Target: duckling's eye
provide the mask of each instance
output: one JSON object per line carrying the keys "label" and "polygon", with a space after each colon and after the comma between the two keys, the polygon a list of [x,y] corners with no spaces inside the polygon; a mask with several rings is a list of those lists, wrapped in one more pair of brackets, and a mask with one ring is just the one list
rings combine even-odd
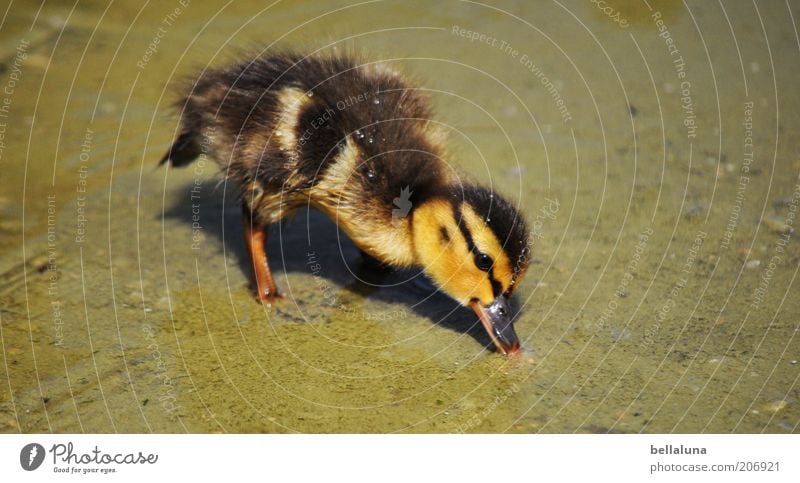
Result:
{"label": "duckling's eye", "polygon": [[492,268],[493,261],[490,256],[482,253],[475,254],[475,264],[480,270],[488,272]]}
{"label": "duckling's eye", "polygon": [[373,181],[375,180],[377,176],[375,171],[371,168],[366,168],[364,174],[368,180]]}

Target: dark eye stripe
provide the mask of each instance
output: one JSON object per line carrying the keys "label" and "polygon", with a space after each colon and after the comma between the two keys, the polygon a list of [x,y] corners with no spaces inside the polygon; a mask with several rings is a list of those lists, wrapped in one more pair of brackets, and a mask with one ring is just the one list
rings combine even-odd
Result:
{"label": "dark eye stripe", "polygon": [[489,277],[493,292],[494,297],[496,298],[500,296],[502,292],[502,284],[494,278],[493,272],[493,268],[489,273]]}
{"label": "dark eye stripe", "polygon": [[479,252],[475,257],[475,264],[480,269],[487,272],[492,288],[494,297],[497,297],[502,293],[502,285],[494,276],[494,261],[487,255]]}
{"label": "dark eye stripe", "polygon": [[[459,213],[456,204],[451,202],[451,206],[453,211],[454,220],[457,220],[457,225],[465,239],[470,252],[477,255],[483,255],[477,248],[471,234],[465,225],[463,218]],[[502,284],[495,278],[493,273],[494,269],[493,264],[488,270],[488,276],[491,284],[494,297],[498,297],[502,292]]]}
{"label": "dark eye stripe", "polygon": [[475,254],[479,252],[478,251],[471,234],[467,228],[463,219],[458,211],[455,204],[451,204],[453,212],[454,220],[457,220],[457,225],[459,229],[464,237],[466,241],[469,251]]}

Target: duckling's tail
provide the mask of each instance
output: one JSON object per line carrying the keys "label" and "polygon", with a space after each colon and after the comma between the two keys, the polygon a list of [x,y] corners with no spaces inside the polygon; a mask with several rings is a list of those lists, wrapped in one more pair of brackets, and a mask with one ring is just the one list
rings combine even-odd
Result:
{"label": "duckling's tail", "polygon": [[197,140],[197,135],[193,132],[183,132],[174,142],[159,162],[159,166],[164,164],[169,161],[172,166],[177,167],[183,167],[189,164],[197,158],[201,153],[201,148]]}

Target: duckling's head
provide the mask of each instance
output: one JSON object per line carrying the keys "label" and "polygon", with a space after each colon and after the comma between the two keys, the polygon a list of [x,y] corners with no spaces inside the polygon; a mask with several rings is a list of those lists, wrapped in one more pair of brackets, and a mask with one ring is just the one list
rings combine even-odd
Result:
{"label": "duckling's head", "polygon": [[528,233],[523,219],[514,206],[489,189],[475,185],[452,187],[444,194],[430,197],[414,209],[412,223],[415,253],[419,264],[440,289],[465,306],[471,307],[479,317],[493,342],[501,352],[507,354],[519,351],[520,344],[513,325],[513,316],[509,304],[509,298],[527,270],[530,252]]}

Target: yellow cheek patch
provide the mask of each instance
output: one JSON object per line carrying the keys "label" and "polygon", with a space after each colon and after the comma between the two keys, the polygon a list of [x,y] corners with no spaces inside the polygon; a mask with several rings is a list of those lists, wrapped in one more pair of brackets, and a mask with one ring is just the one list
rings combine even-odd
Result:
{"label": "yellow cheek patch", "polygon": [[502,292],[507,291],[512,283],[514,275],[512,265],[500,241],[482,217],[477,214],[472,207],[466,204],[462,204],[460,209],[465,224],[471,235],[474,243],[477,249],[491,257],[494,261],[492,273],[494,277],[502,286]]}
{"label": "yellow cheek patch", "polygon": [[[469,249],[467,242],[453,217],[452,205],[446,200],[435,200],[426,203],[415,210],[413,222],[414,226],[414,244],[418,261],[425,271],[443,291],[464,305],[468,304],[474,297],[487,304],[494,299],[492,288],[487,274],[476,267],[473,260],[474,255]],[[442,229],[446,231],[446,238]]]}

